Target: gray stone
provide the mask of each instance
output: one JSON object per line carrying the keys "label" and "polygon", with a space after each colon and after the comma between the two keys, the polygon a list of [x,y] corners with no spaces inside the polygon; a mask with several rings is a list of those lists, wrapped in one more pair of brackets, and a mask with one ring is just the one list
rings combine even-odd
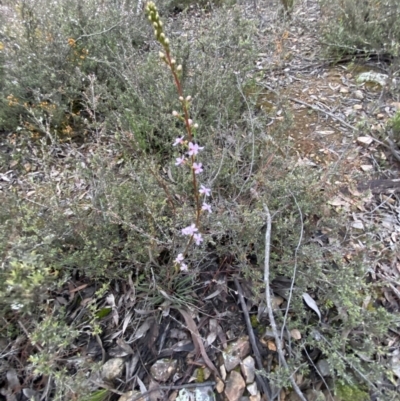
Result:
{"label": "gray stone", "polygon": [[248,356],[242,361],[241,365],[241,369],[244,376],[246,380],[246,383],[253,383],[255,379],[255,363],[254,358],[250,357],[252,356]]}
{"label": "gray stone", "polygon": [[319,360],[316,365],[317,368],[319,372],[323,377],[330,376],[331,374],[330,366],[329,365],[327,361],[328,360]]}
{"label": "gray stone", "polygon": [[177,360],[161,359],[154,363],[150,369],[151,374],[153,378],[157,381],[161,382],[165,382],[175,373],[177,365]]}
{"label": "gray stone", "polygon": [[105,363],[102,368],[101,375],[103,379],[111,381],[122,375],[122,374],[124,367],[124,359],[122,358],[112,358]]}
{"label": "gray stone", "polygon": [[360,100],[364,99],[364,95],[362,91],[360,90],[356,90],[354,93],[355,98]]}

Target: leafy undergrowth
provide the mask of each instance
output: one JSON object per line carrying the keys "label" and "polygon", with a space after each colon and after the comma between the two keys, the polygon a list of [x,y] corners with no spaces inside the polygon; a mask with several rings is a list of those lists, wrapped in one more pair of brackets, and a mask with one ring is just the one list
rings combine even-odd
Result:
{"label": "leafy undergrowth", "polygon": [[[371,235],[358,239],[362,244],[357,249],[347,215],[329,206],[343,171],[339,163],[322,171],[297,161],[295,145],[288,139],[293,122],[284,99],[277,99],[282,112],[272,126],[270,110],[261,110],[257,102],[255,63],[257,58],[256,21],[245,18],[240,7],[224,4],[177,15],[174,7],[160,11],[177,61],[182,65],[181,79],[185,94],[192,96],[190,115],[198,125],[194,139],[203,147],[201,182],[211,188],[211,214],[202,215],[202,245],[187,247],[180,232],[192,223],[194,204],[191,175],[174,163],[179,154],[172,142],[183,133],[184,123],[171,114],[181,106],[168,70],[158,56],[159,48],[137,2],[116,1],[114,8],[96,0],[80,3],[64,0],[55,5],[47,0],[27,0],[19,3],[5,2],[0,35],[1,146],[0,273],[1,342],[0,385],[3,394],[56,400],[77,399],[118,399],[119,393],[151,384],[147,369],[161,355],[171,358],[179,352],[191,352],[190,345],[173,353],[179,339],[171,333],[198,330],[202,340],[208,336],[211,316],[221,328],[218,341],[206,350],[217,367],[223,345],[246,332],[233,283],[236,277],[242,284],[259,338],[267,337],[270,323],[266,312],[263,276],[266,219],[264,204],[268,204],[273,216],[270,277],[277,307],[274,311],[279,328],[290,334],[285,349],[289,369],[283,369],[275,352],[269,352],[263,367],[273,389],[291,392],[290,376],[295,375],[303,390],[318,387],[344,401],[376,396],[383,400],[395,399],[397,382],[390,368],[388,329],[397,330],[396,315],[383,308],[383,284],[373,279],[372,263],[396,257]],[[122,356],[126,362],[126,380],[100,381],[100,368],[110,356]],[[181,359],[180,373],[174,383],[185,384],[195,372],[195,363],[210,368],[203,355],[193,355],[193,361]],[[182,251],[189,270],[182,272],[174,261]],[[316,364],[322,359],[329,365],[329,375],[320,374]],[[192,327],[188,314],[199,326]]]}

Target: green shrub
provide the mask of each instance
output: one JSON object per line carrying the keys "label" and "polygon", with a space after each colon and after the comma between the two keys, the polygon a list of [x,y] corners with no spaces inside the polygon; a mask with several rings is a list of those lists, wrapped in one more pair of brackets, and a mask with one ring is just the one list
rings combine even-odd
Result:
{"label": "green shrub", "polygon": [[400,3],[396,0],[366,0],[362,1],[348,0],[335,0],[331,1],[321,0],[321,5],[323,13],[321,21],[321,27],[324,39],[324,43],[327,47],[329,51],[338,54],[355,54],[360,53],[371,54],[375,54],[388,57],[399,57],[400,31]]}

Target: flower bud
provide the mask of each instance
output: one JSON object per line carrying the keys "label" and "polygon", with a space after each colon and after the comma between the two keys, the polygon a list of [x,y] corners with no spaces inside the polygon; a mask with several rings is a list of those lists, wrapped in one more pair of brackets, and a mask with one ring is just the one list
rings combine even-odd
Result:
{"label": "flower bud", "polygon": [[175,59],[171,59],[171,63],[172,65],[176,64],[176,60]]}
{"label": "flower bud", "polygon": [[196,129],[199,127],[198,123],[196,123],[192,126]]}
{"label": "flower bud", "polygon": [[184,100],[182,96],[179,96],[179,101],[182,102],[184,101],[182,100]]}
{"label": "flower bud", "polygon": [[186,99],[187,102],[189,102],[193,99],[192,98],[191,96],[187,96]]}
{"label": "flower bud", "polygon": [[168,38],[165,38],[164,43],[166,46],[169,46],[169,42],[170,43]]}
{"label": "flower bud", "polygon": [[174,110],[172,113],[172,114],[174,117],[178,117],[179,115],[179,113],[178,112]]}
{"label": "flower bud", "polygon": [[157,22],[153,22],[153,26],[156,30],[158,27],[158,26]]}
{"label": "flower bud", "polygon": [[165,40],[165,35],[166,34],[162,33],[160,35],[160,40]]}
{"label": "flower bud", "polygon": [[182,65],[178,65],[176,69],[178,72],[182,71]]}
{"label": "flower bud", "polygon": [[160,51],[159,53],[159,57],[162,59],[166,58],[165,57],[165,54],[164,53]]}

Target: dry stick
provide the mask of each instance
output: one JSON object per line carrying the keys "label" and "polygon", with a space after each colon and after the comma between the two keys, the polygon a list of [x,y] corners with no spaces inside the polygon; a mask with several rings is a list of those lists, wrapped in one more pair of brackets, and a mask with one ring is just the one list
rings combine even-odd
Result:
{"label": "dry stick", "polygon": [[[237,278],[234,278],[234,282],[237,290],[240,302],[244,315],[248,333],[249,333],[249,337],[255,359],[256,360],[257,368],[262,371],[264,368],[262,362],[261,355],[259,349],[257,345],[256,340],[245,301],[244,299],[243,292],[242,288]],[[261,385],[265,394],[266,394],[269,400],[273,400],[272,391],[268,379],[263,377],[256,373],[257,380]]]}
{"label": "dry stick", "polygon": [[289,292],[289,296],[287,301],[287,305],[283,321],[281,333],[281,340],[283,337],[283,333],[286,326],[286,322],[290,307],[290,305],[293,293],[295,280],[297,272],[297,267],[298,255],[302,241],[304,228],[303,217],[301,209],[294,194],[292,193],[291,192],[292,197],[293,197],[299,212],[301,224],[300,229],[300,234],[297,246],[296,247],[294,257],[294,264],[291,284]]}
{"label": "dry stick", "polygon": [[[266,289],[266,300],[269,318],[272,330],[276,344],[279,357],[280,361],[287,370],[289,370],[289,368],[282,350],[282,342],[278,332],[273,312],[272,305],[270,284],[269,277],[269,268],[270,248],[271,232],[272,218],[268,206],[264,203],[264,207],[267,219],[267,225],[265,237],[265,250],[264,273],[264,281]],[[293,388],[301,401],[307,401],[297,384],[293,376],[294,375],[290,375],[290,380]]]}
{"label": "dry stick", "polygon": [[328,111],[324,110],[323,109],[300,100],[295,98],[289,97],[288,99],[294,102],[308,107],[314,110],[315,111],[324,113],[333,119],[337,120],[338,121],[347,127],[355,131],[357,130],[357,128],[348,123],[341,118]]}

